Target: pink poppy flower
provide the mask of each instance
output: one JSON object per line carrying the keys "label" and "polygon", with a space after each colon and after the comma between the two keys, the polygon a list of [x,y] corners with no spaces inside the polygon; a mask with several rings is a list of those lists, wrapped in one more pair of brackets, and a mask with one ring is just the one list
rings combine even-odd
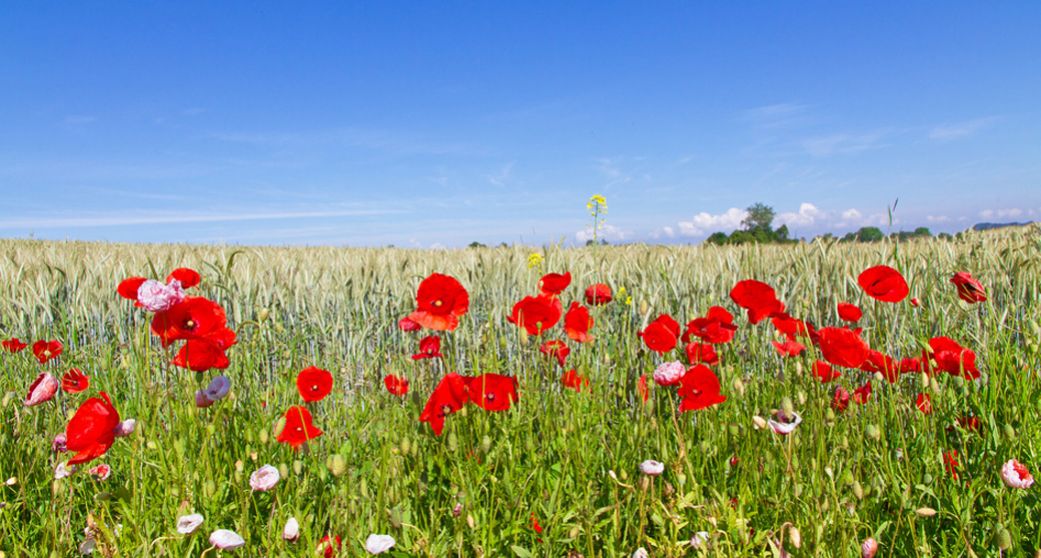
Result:
{"label": "pink poppy flower", "polygon": [[25,407],[31,407],[43,403],[52,399],[60,386],[60,383],[51,373],[41,372],[30,386],[24,402]]}
{"label": "pink poppy flower", "polygon": [[1034,483],[1033,477],[1023,464],[1012,458],[1001,467],[1001,476],[1006,485],[1012,488],[1027,489]]}
{"label": "pink poppy flower", "polygon": [[250,477],[250,485],[253,491],[265,492],[271,490],[280,481],[280,474],[278,469],[268,464],[266,464],[259,469],[253,472]]}

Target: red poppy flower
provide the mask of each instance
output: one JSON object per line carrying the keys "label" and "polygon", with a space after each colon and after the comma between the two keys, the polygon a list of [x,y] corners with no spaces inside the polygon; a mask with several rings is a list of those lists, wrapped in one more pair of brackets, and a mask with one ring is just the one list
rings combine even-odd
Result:
{"label": "red poppy flower", "polygon": [[793,357],[797,356],[806,350],[806,348],[802,343],[789,339],[783,343],[776,341],[771,341],[780,356],[785,357]]}
{"label": "red poppy flower", "polygon": [[858,283],[865,292],[871,297],[884,302],[896,303],[905,299],[909,293],[909,289],[905,279],[897,270],[885,265],[879,265],[863,271],[858,277]]}
{"label": "red poppy flower", "polygon": [[813,375],[822,383],[829,383],[837,378],[841,376],[841,372],[826,362],[818,360],[813,364],[812,371]]}
{"label": "red poppy flower", "polygon": [[337,536],[325,535],[320,541],[316,549],[317,553],[321,553],[326,558],[334,558],[342,548],[342,544],[341,537]]}
{"label": "red poppy flower", "polygon": [[639,377],[637,384],[637,390],[641,398],[643,403],[647,403],[649,396],[649,388],[646,374],[644,374]]}
{"label": "red poppy flower", "polygon": [[592,341],[593,337],[589,334],[589,330],[593,327],[594,321],[588,309],[577,302],[572,302],[567,312],[564,317],[564,326],[566,335],[571,339],[577,342],[582,343]]}
{"label": "red poppy flower", "polygon": [[756,324],[773,314],[785,311],[785,306],[776,298],[776,294],[773,288],[767,284],[759,281],[749,279],[740,281],[734,286],[730,293],[730,297],[739,307],[746,309],[749,323]]}
{"label": "red poppy flower", "polygon": [[946,471],[950,474],[953,479],[957,480],[959,476],[957,468],[961,465],[958,460],[958,450],[950,450],[942,454],[944,464]]}
{"label": "red poppy flower", "polygon": [[788,340],[794,341],[798,337],[809,337],[813,339],[817,333],[813,325],[802,320],[792,317],[784,312],[774,313],[771,318],[772,323],[779,333],[783,334]]}
{"label": "red poppy flower", "polygon": [[547,356],[555,357],[560,366],[564,367],[566,359],[570,352],[570,348],[563,341],[557,340],[551,340],[543,343],[539,349],[541,353]]}
{"label": "red poppy flower", "polygon": [[106,453],[113,443],[120,420],[119,415],[105,392],[99,392],[99,397],[91,397],[82,403],[68,424],[65,432],[66,440],[66,450],[76,453],[68,462],[69,466],[88,462]]}
{"label": "red poppy flower", "polygon": [[925,414],[932,414],[932,406],[931,399],[929,395],[924,393],[919,393],[917,396],[915,405],[918,410]]}
{"label": "red poppy flower", "polygon": [[922,371],[922,360],[915,357],[906,357],[901,359],[898,366],[901,374],[914,373]]}
{"label": "red poppy flower", "polygon": [[655,320],[648,324],[646,328],[638,334],[643,340],[647,347],[653,351],[663,354],[672,350],[677,346],[680,334],[680,326],[678,322],[666,313],[658,316]]}
{"label": "red poppy flower", "polygon": [[843,366],[850,368],[859,368],[868,357],[868,346],[857,333],[847,328],[833,327],[825,327],[818,331],[819,346],[824,359],[834,365]]}
{"label": "red poppy flower", "polygon": [[466,377],[465,379],[470,401],[487,411],[504,411],[509,409],[513,403],[519,399],[516,389],[517,381],[515,377],[489,373],[474,377]]}
{"label": "red poppy flower", "polygon": [[564,274],[552,273],[547,274],[542,277],[539,282],[539,287],[542,294],[549,296],[557,296],[563,292],[570,284],[572,279],[570,272],[565,272]]}
{"label": "red poppy flower", "polygon": [[854,401],[860,404],[866,404],[870,399],[872,391],[872,386],[870,380],[862,386],[854,390],[853,397]]}
{"label": "red poppy flower", "polygon": [[458,326],[459,318],[466,314],[469,308],[469,294],[459,281],[450,276],[437,273],[433,273],[421,282],[418,289],[416,300],[418,309],[407,317],[426,328],[439,331],[454,331]]}
{"label": "red poppy flower", "polygon": [[441,343],[441,338],[436,335],[430,335],[421,339],[419,343],[419,352],[412,355],[412,359],[416,360],[432,358],[442,358],[443,356],[440,351]]}
{"label": "red poppy flower", "polygon": [[707,343],[689,343],[685,346],[685,350],[689,364],[694,365],[702,363],[713,367],[719,363],[719,357],[712,345]]}
{"label": "red poppy flower", "polygon": [[733,316],[725,309],[719,306],[712,306],[708,311],[706,316],[697,318],[688,323],[682,337],[683,342],[689,343],[693,336],[699,337],[705,342],[715,344],[729,343],[733,338],[737,328],[733,323]]}
{"label": "red poppy flower", "polygon": [[971,431],[978,431],[980,424],[978,417],[974,416],[967,416],[959,417],[957,420],[958,425],[962,427],[963,429]]}
{"label": "red poppy flower", "polygon": [[981,283],[966,272],[957,272],[949,281],[956,286],[959,297],[966,302],[972,304],[986,301],[987,298],[985,290]]}
{"label": "red poppy flower", "polygon": [[541,534],[543,531],[543,527],[539,523],[534,513],[531,513],[531,517],[532,527],[536,534]]}
{"label": "red poppy flower", "polygon": [[601,283],[596,283],[589,286],[585,291],[585,300],[587,304],[596,306],[606,304],[612,302],[612,293],[611,289],[608,285]]}
{"label": "red poppy flower", "polygon": [[930,339],[929,344],[933,352],[932,359],[935,363],[937,368],[950,374],[972,380],[980,377],[980,373],[976,365],[976,356],[973,351],[962,346],[950,338],[943,336]]}
{"label": "red poppy flower", "polygon": [[469,400],[468,390],[466,380],[457,373],[453,372],[444,376],[431,394],[419,418],[420,422],[428,422],[436,435],[440,436],[443,430],[445,417],[460,410]]}
{"label": "red poppy flower", "polygon": [[284,426],[282,430],[278,435],[276,439],[278,442],[288,444],[295,450],[297,449],[309,440],[322,436],[323,432],[313,424],[313,419],[311,413],[305,406],[297,405],[289,408],[284,415]]}
{"label": "red poppy flower", "polygon": [[579,374],[574,368],[562,374],[561,381],[564,386],[577,392],[581,392],[584,387],[588,387],[590,382],[588,377]]}
{"label": "red poppy flower", "polygon": [[33,343],[32,350],[37,359],[41,364],[58,357],[62,353],[63,349],[62,343],[56,340],[44,341],[45,340],[40,340]]}
{"label": "red poppy flower", "polygon": [[298,373],[296,384],[299,392],[302,398],[305,402],[315,402],[320,401],[330,394],[333,386],[333,375],[328,371],[311,365]]}
{"label": "red poppy flower", "polygon": [[406,395],[409,388],[409,383],[407,379],[398,375],[388,374],[383,379],[384,384],[388,392],[399,397]]}
{"label": "red poppy flower", "polygon": [[844,302],[840,302],[837,306],[839,316],[843,321],[850,322],[856,322],[860,320],[862,316],[862,312],[860,308],[852,303]]}
{"label": "red poppy flower", "polygon": [[888,382],[894,383],[899,379],[900,373],[900,364],[892,357],[876,350],[869,349],[865,360],[860,367],[861,370],[869,373],[881,373]]}
{"label": "red poppy flower", "polygon": [[422,326],[408,317],[407,316],[400,319],[397,323],[399,329],[404,332],[413,332],[422,329]]}
{"label": "red poppy flower", "polygon": [[850,393],[842,386],[837,386],[833,393],[833,396],[831,404],[832,409],[840,413],[846,410],[848,407],[850,399]]}
{"label": "red poppy flower", "polygon": [[920,302],[918,298],[912,298],[911,297],[910,302],[913,307],[920,307]]}
{"label": "red poppy flower", "polygon": [[238,341],[235,332],[228,328],[224,327],[203,336],[188,339],[182,346],[172,362],[176,366],[190,369],[197,372],[202,372],[212,369],[226,369],[231,363],[224,352]]}
{"label": "red poppy flower", "polygon": [[27,343],[23,342],[17,338],[11,338],[0,342],[0,346],[7,351],[11,353],[17,353],[21,351],[27,347]]}
{"label": "red poppy flower", "polygon": [[536,336],[550,329],[560,320],[562,312],[562,306],[559,300],[541,295],[539,296],[527,296],[513,306],[512,313],[507,319],[509,322],[525,329],[528,334]]}
{"label": "red poppy flower", "polygon": [[226,327],[226,315],[224,310],[219,304],[203,297],[186,297],[183,301],[175,305],[165,312],[156,312],[151,323],[152,332],[160,337],[163,347],[167,347],[177,340],[181,340],[204,337]]}
{"label": "red poppy flower", "polygon": [[682,398],[679,408],[681,412],[703,409],[726,401],[726,397],[720,394],[720,384],[718,378],[708,366],[700,364],[691,368],[681,377],[677,394]]}
{"label": "red poppy flower", "polygon": [[[136,302],[138,297],[138,292],[142,284],[147,281],[146,277],[134,277],[126,278],[117,285],[117,293],[122,297]],[[140,306],[140,304],[135,305]]]}
{"label": "red poppy flower", "polygon": [[201,281],[201,277],[199,273],[193,269],[189,268],[177,268],[170,273],[166,279],[166,283],[168,284],[175,280],[179,281],[183,289],[188,289],[198,285]]}
{"label": "red poppy flower", "polygon": [[89,379],[80,369],[72,368],[63,375],[61,384],[64,391],[68,393],[78,393],[86,390],[89,386]]}

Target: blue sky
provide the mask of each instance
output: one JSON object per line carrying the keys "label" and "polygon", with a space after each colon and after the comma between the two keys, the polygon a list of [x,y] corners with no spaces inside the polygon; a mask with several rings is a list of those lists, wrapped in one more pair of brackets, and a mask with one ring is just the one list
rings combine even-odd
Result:
{"label": "blue sky", "polygon": [[1041,220],[1041,2],[869,2],[692,2],[486,3],[418,2],[325,3],[137,2],[80,3],[6,2],[0,27],[0,237],[275,244],[458,246],[471,242],[581,242],[589,224],[584,202],[595,192],[606,196],[609,206],[607,237],[614,241],[698,242],[711,232],[736,228],[743,208],[759,200],[773,206],[798,237],[885,223],[886,207],[899,197],[895,229],[928,226],[935,231],[959,231],[979,221]]}

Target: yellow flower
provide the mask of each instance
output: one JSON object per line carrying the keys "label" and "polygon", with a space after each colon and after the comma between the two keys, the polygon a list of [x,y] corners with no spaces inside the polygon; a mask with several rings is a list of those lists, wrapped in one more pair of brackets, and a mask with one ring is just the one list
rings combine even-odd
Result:
{"label": "yellow flower", "polygon": [[598,213],[602,215],[607,213],[607,207],[606,198],[600,194],[593,194],[587,203],[587,208],[591,214],[595,215]]}
{"label": "yellow flower", "polygon": [[539,252],[534,252],[528,255],[527,261],[527,265],[529,269],[539,268],[543,265],[544,258]]}

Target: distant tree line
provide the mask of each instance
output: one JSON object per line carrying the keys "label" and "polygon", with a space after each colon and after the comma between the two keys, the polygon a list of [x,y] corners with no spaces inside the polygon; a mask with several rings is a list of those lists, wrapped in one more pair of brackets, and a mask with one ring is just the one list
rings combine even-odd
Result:
{"label": "distant tree line", "polygon": [[[715,232],[706,239],[706,243],[720,245],[737,245],[750,243],[767,244],[786,244],[800,241],[792,238],[786,224],[774,230],[772,224],[776,214],[773,208],[763,203],[755,203],[746,209],[747,215],[741,224],[741,228],[729,234],[722,232]],[[879,227],[867,226],[838,238],[830,232],[815,238],[823,240],[837,240],[841,242],[879,242],[887,237]],[[911,231],[900,231],[889,234],[890,239],[903,241],[913,239],[932,238],[933,234],[928,227],[919,227]],[[943,240],[949,240],[953,238],[950,234],[941,233],[936,237]]]}

